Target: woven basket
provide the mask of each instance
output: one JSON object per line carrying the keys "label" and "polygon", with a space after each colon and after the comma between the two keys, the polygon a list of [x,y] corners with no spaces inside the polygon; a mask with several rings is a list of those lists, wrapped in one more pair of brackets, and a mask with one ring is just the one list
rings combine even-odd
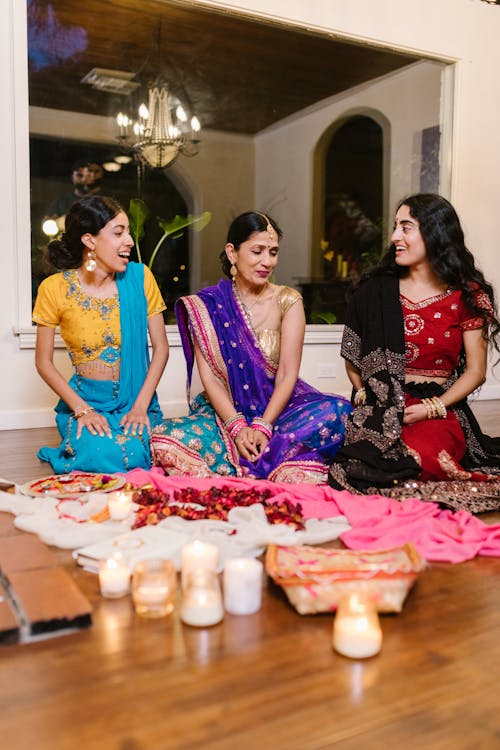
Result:
{"label": "woven basket", "polygon": [[400,612],[408,592],[426,563],[411,543],[399,547],[375,552],[331,549],[307,546],[269,546],[266,555],[266,570],[269,576],[284,589],[290,602],[300,614],[334,611],[342,597],[353,591],[365,593],[372,598],[379,612]]}

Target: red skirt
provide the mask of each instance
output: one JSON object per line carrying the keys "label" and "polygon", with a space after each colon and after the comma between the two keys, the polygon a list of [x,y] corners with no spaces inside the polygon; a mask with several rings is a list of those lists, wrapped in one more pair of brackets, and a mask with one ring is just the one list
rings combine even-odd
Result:
{"label": "red skirt", "polygon": [[[445,419],[430,419],[403,426],[402,431],[402,439],[415,459],[423,469],[419,479],[425,481],[431,480],[474,479],[478,481],[487,480],[488,476],[478,472],[468,471],[459,464],[466,454],[466,442],[464,434],[456,416],[452,411],[448,411]],[[420,403],[420,399],[406,393],[405,398],[405,406]]]}

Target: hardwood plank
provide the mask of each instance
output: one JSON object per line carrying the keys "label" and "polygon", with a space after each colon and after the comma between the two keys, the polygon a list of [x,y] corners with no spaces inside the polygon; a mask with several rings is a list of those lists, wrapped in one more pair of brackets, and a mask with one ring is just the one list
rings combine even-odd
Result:
{"label": "hardwood plank", "polygon": [[[500,716],[498,709],[496,666],[500,661],[500,558],[478,558],[458,565],[430,564],[418,580],[399,615],[382,615],[383,645],[381,655],[365,661],[343,658],[331,647],[332,615],[300,616],[290,607],[282,591],[268,581],[260,613],[246,617],[226,615],[222,623],[211,628],[195,629],[181,624],[177,609],[170,617],[155,621],[142,621],[134,614],[130,599],[106,600],[99,595],[97,577],[76,566],[68,551],[53,550],[93,606],[93,626],[89,630],[27,645],[1,645],[0,732],[3,747],[13,750],[73,750],[77,745],[92,750],[245,750],[280,750],[352,750],[400,747],[438,750],[500,747]],[[0,474],[22,482],[52,472],[34,456],[40,444],[57,444],[56,429],[0,432]],[[473,406],[484,428],[494,433],[500,411],[500,403],[479,402]],[[11,517],[2,513],[2,534]],[[489,514],[484,520],[500,522],[499,514]]]}

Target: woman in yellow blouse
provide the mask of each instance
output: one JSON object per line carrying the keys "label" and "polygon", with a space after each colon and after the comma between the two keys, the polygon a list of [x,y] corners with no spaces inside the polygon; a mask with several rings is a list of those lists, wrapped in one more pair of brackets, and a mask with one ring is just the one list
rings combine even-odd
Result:
{"label": "woman in yellow blouse", "polygon": [[[36,367],[41,376],[60,398],[56,411],[56,422],[63,441],[59,448],[43,447],[38,454],[40,459],[50,462],[55,472],[64,473],[72,470],[114,472],[151,465],[148,443],[149,430],[161,421],[162,417],[155,391],[168,359],[168,347],[162,313],[165,305],[151,271],[141,264],[130,262],[132,243],[127,215],[115,200],[100,196],[89,196],[73,204],[66,217],[64,234],[49,243],[49,257],[53,265],[62,271],[47,278],[40,285],[32,318],[37,324]],[[58,325],[74,366],[74,374],[68,383],[54,364],[54,334]],[[147,337],[148,331],[153,349],[150,362]]]}
{"label": "woman in yellow blouse", "polygon": [[328,463],[340,446],[351,404],[340,396],[323,394],[298,378],[305,328],[305,317],[300,294],[294,289],[272,283],[271,278],[278,261],[281,230],[272,218],[251,210],[236,217],[229,228],[226,245],[221,255],[222,269],[228,278],[193,295],[181,298],[176,305],[176,313],[187,363],[189,384],[195,361],[204,390],[191,404],[189,417],[167,420],[153,431],[151,438],[152,461],[170,474],[209,475],[245,475],[279,481],[320,483],[326,481]]}

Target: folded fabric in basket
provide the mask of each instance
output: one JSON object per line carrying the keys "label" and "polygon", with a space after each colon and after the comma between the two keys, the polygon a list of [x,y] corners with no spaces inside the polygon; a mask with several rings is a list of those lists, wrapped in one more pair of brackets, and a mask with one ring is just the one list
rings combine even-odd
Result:
{"label": "folded fabric in basket", "polygon": [[426,562],[410,543],[399,547],[378,552],[345,550],[303,546],[268,546],[266,558],[266,570],[269,576],[283,588],[290,602],[301,615],[335,610],[341,598],[354,590],[370,596],[379,612],[400,612],[407,594],[419,574],[426,566]]}

